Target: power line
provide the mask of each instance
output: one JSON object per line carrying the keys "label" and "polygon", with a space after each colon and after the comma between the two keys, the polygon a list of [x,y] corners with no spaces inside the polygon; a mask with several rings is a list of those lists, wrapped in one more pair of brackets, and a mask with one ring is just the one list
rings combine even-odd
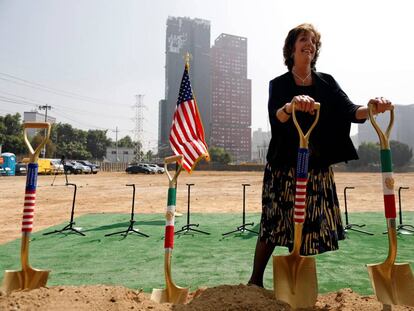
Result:
{"label": "power line", "polygon": [[7,73],[0,72],[0,75],[4,76],[9,78],[0,77],[0,80],[6,81],[12,83],[44,91],[58,95],[73,98],[80,100],[101,104],[108,105],[117,105],[116,103],[110,102],[104,100],[91,97],[64,90],[49,87],[39,83],[30,81]]}
{"label": "power line", "polygon": [[[50,105],[48,103],[17,95],[11,93],[5,92],[0,91],[0,94],[4,94],[18,98],[20,98],[20,100],[15,99],[3,96],[0,95],[0,98],[4,98],[10,100],[14,103],[18,104],[19,103],[29,103],[32,105],[38,106],[39,104],[48,105]],[[58,104],[54,104],[54,105],[63,109],[75,112],[79,112],[83,113],[92,114],[95,116],[98,116],[113,119],[113,118],[124,119],[126,120],[130,118],[118,115],[109,115],[103,114],[99,112],[94,111],[90,111],[81,109],[66,107],[63,106]]]}

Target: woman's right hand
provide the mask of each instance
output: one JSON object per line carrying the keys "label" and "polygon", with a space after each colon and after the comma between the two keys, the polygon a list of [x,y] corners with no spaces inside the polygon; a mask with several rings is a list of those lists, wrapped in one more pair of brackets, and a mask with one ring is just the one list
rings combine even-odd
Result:
{"label": "woman's right hand", "polygon": [[285,108],[291,112],[293,108],[292,105],[295,104],[295,110],[298,111],[307,112],[311,114],[314,114],[315,110],[315,101],[312,97],[305,95],[297,95],[299,96],[294,96],[289,105],[290,106]]}

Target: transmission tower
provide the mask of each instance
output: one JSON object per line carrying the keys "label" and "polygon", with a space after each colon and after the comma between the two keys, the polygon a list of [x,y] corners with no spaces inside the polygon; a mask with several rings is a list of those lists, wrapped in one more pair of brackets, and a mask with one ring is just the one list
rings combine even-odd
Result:
{"label": "transmission tower", "polygon": [[139,95],[135,95],[136,99],[136,103],[133,107],[135,113],[134,116],[134,121],[135,125],[134,130],[134,142],[135,140],[134,160],[139,163],[142,159],[143,155],[142,147],[144,142],[143,143],[144,134],[143,136],[144,129],[143,131],[144,125],[144,112],[145,106],[143,102],[143,99],[144,95],[138,94]]}

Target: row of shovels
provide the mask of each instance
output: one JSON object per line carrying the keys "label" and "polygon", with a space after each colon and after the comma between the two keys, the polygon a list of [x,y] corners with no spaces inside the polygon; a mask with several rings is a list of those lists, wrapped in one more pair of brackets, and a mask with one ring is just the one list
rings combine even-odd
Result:
{"label": "row of shovels", "polygon": [[[318,289],[315,257],[300,255],[303,225],[306,214],[306,193],[309,153],[308,145],[310,135],[319,120],[320,105],[316,103],[315,107],[316,111],[315,120],[305,135],[297,121],[294,104],[292,113],[293,121],[298,131],[300,140],[298,154],[294,211],[294,238],[293,249],[289,255],[273,256],[273,269],[274,291],[276,298],[287,303],[294,309],[314,307],[317,299]],[[384,134],[378,126],[373,115],[373,106],[369,104],[369,117],[379,137],[381,148],[381,161],[385,214],[388,232],[389,250],[386,260],[382,263],[367,265],[368,271],[373,288],[378,300],[385,305],[401,305],[414,306],[414,277],[409,263],[395,263],[397,252],[396,210],[391,153],[389,143],[390,132],[394,121],[394,111],[390,109],[390,122]],[[37,162],[41,150],[48,140],[50,133],[50,123],[24,123],[24,139],[30,153],[30,162],[28,168],[22,225],[21,259],[22,271],[5,271],[2,288],[7,293],[16,290],[33,289],[45,286],[47,282],[49,271],[32,268],[29,263],[29,240],[33,225],[37,176]],[[166,289],[154,289],[150,298],[156,302],[185,303],[190,289],[177,286],[172,280],[171,271],[171,259],[174,242],[174,229],[177,179],[182,169],[181,165],[182,155],[165,158],[165,168],[169,181],[164,244],[164,270],[166,285]],[[46,135],[41,144],[34,151],[26,136],[28,128],[46,129]],[[167,171],[167,164],[175,162],[177,168],[173,176]]]}

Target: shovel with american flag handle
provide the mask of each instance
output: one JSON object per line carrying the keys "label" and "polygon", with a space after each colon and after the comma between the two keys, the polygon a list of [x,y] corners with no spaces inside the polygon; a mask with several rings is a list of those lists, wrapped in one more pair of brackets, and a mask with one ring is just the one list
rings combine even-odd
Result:
{"label": "shovel with american flag handle", "polygon": [[[27,173],[22,225],[21,256],[21,262],[22,270],[18,271],[6,270],[3,281],[2,288],[6,293],[16,290],[33,289],[39,288],[46,285],[50,270],[43,270],[32,268],[29,263],[29,246],[31,233],[33,229],[33,225],[35,205],[37,181],[38,166],[37,162],[41,151],[49,139],[51,127],[49,123],[27,122],[23,124],[24,132],[24,140],[29,150],[30,156],[30,160]],[[27,128],[46,129],[46,134],[39,146],[34,150],[27,137]]]}

